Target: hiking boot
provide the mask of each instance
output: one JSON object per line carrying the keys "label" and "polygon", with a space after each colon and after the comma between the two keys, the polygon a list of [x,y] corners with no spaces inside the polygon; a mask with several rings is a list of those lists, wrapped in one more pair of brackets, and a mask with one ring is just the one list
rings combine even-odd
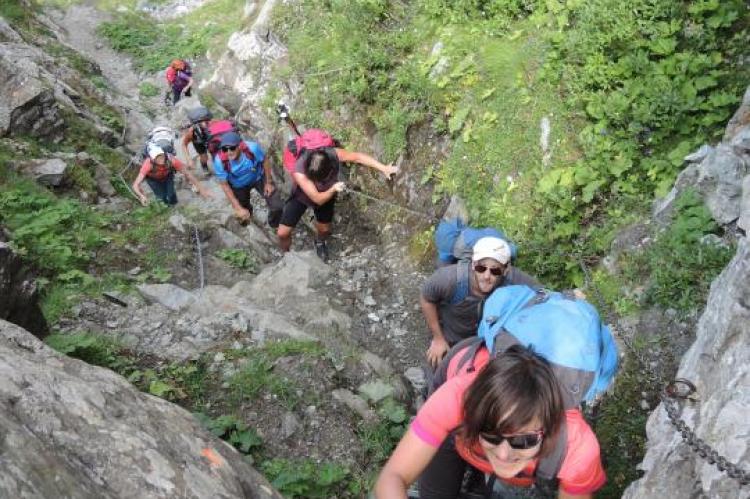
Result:
{"label": "hiking boot", "polygon": [[325,241],[316,240],[314,242],[317,255],[323,262],[327,263],[329,259],[329,254],[327,246]]}

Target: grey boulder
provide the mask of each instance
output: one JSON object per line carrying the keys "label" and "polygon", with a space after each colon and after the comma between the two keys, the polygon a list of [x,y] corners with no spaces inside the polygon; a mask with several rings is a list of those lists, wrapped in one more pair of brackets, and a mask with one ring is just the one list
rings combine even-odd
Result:
{"label": "grey boulder", "polygon": [[234,449],[212,436],[184,409],[158,398],[140,392],[117,374],[56,353],[21,328],[0,320],[0,424],[3,429],[3,450],[0,456],[0,497],[27,498],[125,499],[198,497],[267,499],[280,497],[263,477],[249,466]]}

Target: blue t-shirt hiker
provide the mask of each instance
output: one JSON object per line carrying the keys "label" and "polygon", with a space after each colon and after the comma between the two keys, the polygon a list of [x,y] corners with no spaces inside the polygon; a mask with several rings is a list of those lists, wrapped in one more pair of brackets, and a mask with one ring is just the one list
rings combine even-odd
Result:
{"label": "blue t-shirt hiker", "polygon": [[244,223],[251,219],[253,210],[250,200],[250,193],[253,188],[264,198],[268,206],[268,225],[274,228],[278,226],[283,207],[283,202],[273,182],[270,166],[263,150],[256,142],[242,139],[238,133],[228,131],[221,139],[220,150],[214,157],[214,172],[219,184],[230,202],[236,215]]}

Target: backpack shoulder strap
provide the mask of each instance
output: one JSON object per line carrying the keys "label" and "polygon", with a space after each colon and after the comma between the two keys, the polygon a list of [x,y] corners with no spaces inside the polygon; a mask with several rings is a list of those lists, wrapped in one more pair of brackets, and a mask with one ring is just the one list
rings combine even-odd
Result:
{"label": "backpack shoulder strap", "polygon": [[558,482],[557,476],[561,468],[567,452],[567,444],[568,440],[566,419],[564,418],[556,438],[555,444],[552,452],[540,460],[535,471],[535,485],[542,490],[546,489],[553,486],[555,491],[557,490]]}
{"label": "backpack shoulder strap", "polygon": [[449,377],[448,369],[453,358],[457,355],[464,352],[458,363],[457,370],[461,370],[467,363],[471,362],[468,371],[474,370],[473,361],[478,351],[484,344],[482,338],[475,336],[463,339],[452,347],[441,361],[433,376],[432,382],[429,388],[428,397],[447,381]]}
{"label": "backpack shoulder strap", "polygon": [[469,270],[469,262],[461,261],[456,264],[456,285],[453,296],[449,302],[450,305],[454,305],[459,303],[465,299],[469,294],[469,279],[470,275]]}
{"label": "backpack shoulder strap", "polygon": [[173,161],[173,157],[172,157],[168,154],[166,154],[166,164],[171,174],[172,173],[176,173],[176,170]]}
{"label": "backpack shoulder strap", "polygon": [[218,154],[217,152],[219,158],[222,163],[224,171],[228,174],[231,175],[232,173],[229,158],[227,153],[223,151],[219,150]]}
{"label": "backpack shoulder strap", "polygon": [[[243,139],[240,143],[240,151],[244,154],[246,158],[252,162],[256,160],[255,156],[252,152],[247,145]],[[219,156],[224,168],[225,172],[231,175],[230,161],[227,153],[223,151],[219,151]]]}
{"label": "backpack shoulder strap", "polygon": [[250,149],[247,144],[243,139],[240,143],[240,149],[243,154],[252,162],[255,162],[256,158],[252,151]]}

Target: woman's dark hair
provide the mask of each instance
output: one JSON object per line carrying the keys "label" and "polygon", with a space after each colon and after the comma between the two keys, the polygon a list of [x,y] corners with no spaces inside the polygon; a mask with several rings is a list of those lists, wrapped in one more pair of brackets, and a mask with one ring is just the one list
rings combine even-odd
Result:
{"label": "woman's dark hair", "polygon": [[490,361],[477,377],[464,395],[464,420],[459,432],[470,450],[476,447],[481,433],[512,434],[536,419],[540,421],[544,436],[538,457],[549,454],[554,447],[554,441],[564,417],[564,409],[561,390],[554,373],[546,360],[536,354],[529,348],[517,344]]}
{"label": "woman's dark hair", "polygon": [[310,153],[307,163],[306,174],[313,182],[323,182],[329,177],[333,169],[333,163],[328,155],[323,151],[314,151]]}

